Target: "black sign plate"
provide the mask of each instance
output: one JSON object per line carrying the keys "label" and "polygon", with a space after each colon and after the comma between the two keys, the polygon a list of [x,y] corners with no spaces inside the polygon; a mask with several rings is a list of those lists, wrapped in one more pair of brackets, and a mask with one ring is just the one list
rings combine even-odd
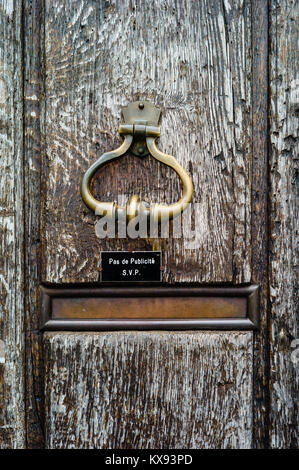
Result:
{"label": "black sign plate", "polygon": [[106,282],[161,282],[161,252],[156,251],[124,252],[119,251],[117,252],[101,252],[101,281]]}

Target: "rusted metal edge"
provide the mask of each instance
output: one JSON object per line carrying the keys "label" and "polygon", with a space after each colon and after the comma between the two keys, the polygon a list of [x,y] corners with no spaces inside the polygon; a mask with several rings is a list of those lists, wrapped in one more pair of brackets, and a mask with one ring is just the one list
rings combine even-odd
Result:
{"label": "rusted metal edge", "polygon": [[[92,288],[88,287],[68,288],[53,288],[41,286],[41,327],[42,331],[65,330],[75,331],[86,330],[93,331],[106,330],[138,329],[142,330],[159,329],[175,329],[179,330],[202,329],[237,330],[252,330],[258,328],[258,285],[250,285],[243,287],[128,287],[115,287]],[[86,319],[75,318],[71,319],[52,319],[52,300],[56,298],[107,297],[112,296],[130,298],[151,297],[155,298],[166,297],[245,297],[247,301],[247,313],[246,318],[182,318],[144,319],[140,318]]]}

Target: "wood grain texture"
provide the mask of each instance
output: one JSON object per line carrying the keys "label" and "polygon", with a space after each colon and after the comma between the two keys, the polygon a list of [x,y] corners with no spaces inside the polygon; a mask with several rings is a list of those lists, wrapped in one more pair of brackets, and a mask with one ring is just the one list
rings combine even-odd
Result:
{"label": "wood grain texture", "polygon": [[[45,380],[46,446],[52,448],[127,447],[131,448],[298,447],[298,313],[295,287],[297,260],[295,246],[298,224],[298,83],[296,71],[298,4],[295,0],[270,0],[270,82],[267,74],[268,8],[267,0],[181,1],[162,0],[148,1],[35,0],[28,2],[0,0],[0,352],[0,448],[43,447],[43,375]],[[152,100],[162,108],[160,149],[174,154],[192,176],[195,187],[196,236],[193,250],[187,250],[180,239],[158,240],[165,254],[166,282],[259,282],[261,295],[261,330],[252,336],[252,332],[179,332],[47,333],[44,338],[46,371],[44,375],[39,326],[38,286],[41,279],[50,282],[97,281],[100,249],[153,249],[154,240],[97,240],[94,230],[95,218],[84,206],[79,195],[79,182],[84,171],[100,154],[119,145],[117,134],[121,106],[138,98]],[[92,190],[101,200],[126,199],[137,190],[143,199],[170,203],[178,198],[180,190],[176,176],[150,159],[128,156],[97,174]],[[268,87],[270,83],[270,157],[268,163]],[[42,219],[41,234],[39,204],[42,193]],[[270,221],[270,247],[266,228]],[[41,241],[43,269],[40,273]]]}
{"label": "wood grain texture", "polygon": [[[97,239],[94,226],[97,218],[83,205],[79,191],[79,183],[86,169],[105,151],[115,148],[120,142],[117,131],[120,120],[121,106],[137,99],[149,99],[162,108],[160,149],[175,155],[178,160],[192,175],[195,191],[193,199],[196,228],[193,249],[185,247],[182,239],[167,239],[156,241],[164,251],[165,281],[250,282],[251,235],[250,231],[251,199],[251,6],[249,1],[186,1],[160,0],[93,2],[87,0],[65,1],[45,1],[44,23],[45,83],[42,122],[45,150],[43,158],[43,198],[42,207],[43,267],[42,280],[49,282],[77,282],[98,281],[100,249],[153,249],[153,240]],[[101,200],[127,199],[136,191],[144,200],[169,203],[178,199],[180,192],[179,181],[175,174],[149,157],[142,160],[129,155],[99,172],[92,188]]]}
{"label": "wood grain texture", "polygon": [[268,181],[268,140],[269,136],[268,115],[268,26],[269,6],[267,0],[253,0],[252,5],[253,10],[252,25],[252,46],[253,50],[252,69],[252,95],[253,117],[252,140],[252,239],[252,280],[259,285],[260,295],[259,315],[260,321],[260,329],[254,336],[254,373],[253,381],[254,385],[253,398],[253,448],[269,448],[269,416],[270,412],[269,393],[269,289],[268,256],[268,226],[269,222],[268,199],[269,190]]}
{"label": "wood grain texture", "polygon": [[46,358],[46,444],[48,448],[244,448],[251,447],[252,405],[252,332],[241,333],[191,332],[160,332],[123,332],[95,334],[46,333],[44,338]]}
{"label": "wood grain texture", "polygon": [[22,151],[23,147],[22,88],[22,56],[21,33],[21,1],[0,0],[0,161],[0,306],[0,339],[5,350],[4,361],[0,363],[0,448],[22,448],[25,443],[24,382],[24,335],[23,246],[23,227],[24,223],[23,204],[23,162]]}
{"label": "wood grain texture", "polygon": [[[162,108],[160,149],[175,155],[180,163],[191,173],[195,188],[196,233],[193,249],[186,249],[181,239],[158,240],[164,253],[166,270],[164,281],[247,282],[251,280],[251,112],[251,4],[246,1],[229,2],[207,1],[198,2],[161,0],[137,2],[121,1],[102,2],[53,0],[44,2],[44,97],[42,111],[42,137],[44,141],[42,185],[42,280],[51,283],[97,281],[100,250],[133,249],[153,249],[153,240],[98,240],[95,235],[95,218],[83,205],[79,192],[79,181],[89,165],[105,151],[115,148],[121,142],[117,135],[121,106],[137,99],[149,99]],[[128,333],[92,334],[45,334],[45,377],[46,445],[51,448],[132,447],[155,448],[250,447],[252,443],[252,333]],[[92,189],[100,200],[127,199],[137,190],[143,200],[170,203],[178,198],[180,189],[175,175],[150,158],[139,159],[130,155],[98,173]]]}
{"label": "wood grain texture", "polygon": [[23,2],[23,25],[24,33],[23,37],[24,77],[24,185],[25,191],[24,206],[26,215],[25,220],[25,306],[26,360],[26,448],[38,448],[43,447],[43,375],[41,339],[42,335],[39,329],[40,310],[39,301],[40,269],[40,198],[41,190],[40,179],[41,157],[40,108],[40,97],[43,91],[42,86],[42,78],[40,32],[42,25],[42,3],[38,0],[33,0],[29,2]]}
{"label": "wood grain texture", "polygon": [[270,261],[271,339],[270,343],[271,355],[270,396],[271,400],[270,443],[273,448],[282,448],[299,447],[298,416],[299,365],[298,356],[299,341],[291,343],[299,338],[299,317],[297,281],[298,253],[296,244],[298,240],[298,222],[299,218],[298,203],[298,121],[299,99],[298,58],[298,18],[299,14],[298,1],[284,0],[278,2],[273,0],[271,4],[271,60],[270,67],[271,113],[271,159],[270,163],[271,193],[271,234]]}

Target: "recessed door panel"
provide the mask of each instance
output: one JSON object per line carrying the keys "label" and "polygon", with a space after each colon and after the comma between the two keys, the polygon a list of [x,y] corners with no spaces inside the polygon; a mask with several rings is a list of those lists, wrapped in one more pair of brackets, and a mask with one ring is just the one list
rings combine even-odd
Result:
{"label": "recessed door panel", "polygon": [[[42,118],[44,149],[42,172],[43,189],[42,200],[42,278],[44,282],[95,282],[99,280],[100,251],[105,250],[146,250],[161,249],[163,253],[163,282],[249,282],[251,274],[250,260],[252,103],[251,96],[251,2],[242,0],[233,2],[165,0],[132,2],[127,0],[105,1],[44,1],[44,98]],[[121,107],[137,99],[151,101],[162,109],[160,149],[174,156],[192,176],[194,191],[190,212],[180,237],[129,239],[98,239],[95,232],[96,218],[82,201],[79,188],[81,179],[86,170],[101,154],[118,146],[122,140],[117,133],[121,120]],[[181,184],[176,174],[148,156],[141,158],[129,154],[99,171],[92,183],[92,192],[101,201],[127,201],[135,191],[145,201],[171,204],[181,195]]]}

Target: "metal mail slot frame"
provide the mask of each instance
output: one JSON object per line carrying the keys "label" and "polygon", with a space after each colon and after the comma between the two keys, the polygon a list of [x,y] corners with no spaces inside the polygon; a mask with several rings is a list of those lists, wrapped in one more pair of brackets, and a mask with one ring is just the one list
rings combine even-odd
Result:
{"label": "metal mail slot frame", "polygon": [[258,285],[245,285],[247,286],[213,287],[176,286],[142,287],[55,287],[41,286],[41,329],[50,331],[61,330],[79,331],[122,330],[126,329],[149,330],[161,329],[174,330],[206,329],[235,330],[247,330],[258,329],[259,323],[258,304]]}

